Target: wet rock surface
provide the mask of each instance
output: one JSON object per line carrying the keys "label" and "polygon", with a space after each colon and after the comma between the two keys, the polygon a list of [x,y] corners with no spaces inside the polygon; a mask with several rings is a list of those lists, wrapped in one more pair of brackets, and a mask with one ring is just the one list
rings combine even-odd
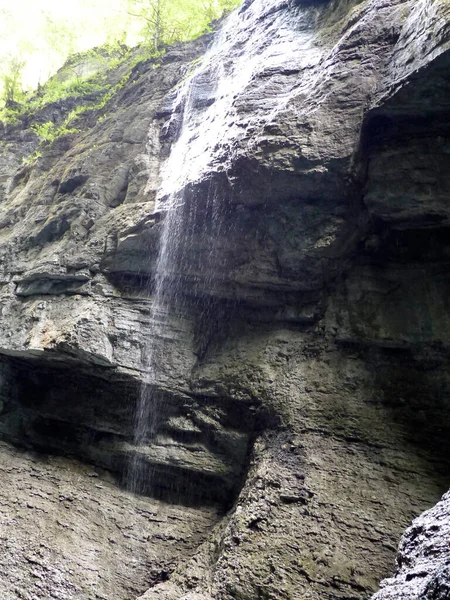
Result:
{"label": "wet rock surface", "polygon": [[[159,65],[151,61],[137,65],[128,83],[111,99],[107,118],[86,115],[79,134],[59,138],[33,162],[21,164],[37,147],[37,138],[27,126],[3,128],[0,156],[0,333],[1,371],[0,412],[1,460],[5,470],[0,535],[4,549],[0,589],[6,598],[209,600],[366,599],[392,571],[398,538],[411,520],[436,502],[449,485],[449,335],[448,160],[450,139],[449,4],[443,0],[347,0],[328,2],[244,2],[231,37],[221,39],[222,58],[195,82],[194,119],[218,133],[203,144],[204,163],[186,175],[180,257],[170,277],[183,284],[183,294],[161,314],[152,310],[154,273],[165,217],[165,202],[155,203],[171,146],[180,134],[182,107],[178,102],[180,86],[212,41],[212,35],[169,50]],[[414,525],[402,543],[399,579],[384,586],[379,597],[416,600],[417,577],[408,578],[435,540],[432,524],[413,540]],[[445,598],[447,550],[439,545],[446,499],[422,519],[438,519],[436,562],[427,564],[419,592],[436,599]],[[158,417],[141,447],[133,447],[132,414],[142,385],[153,388]],[[173,504],[133,497],[120,489],[131,454],[148,466],[149,492]],[[218,87],[218,71],[241,78],[227,108],[208,120],[229,92]],[[145,364],[149,332],[156,330],[151,369]],[[105,482],[88,476],[105,468]],[[122,534],[126,522],[133,523],[129,538]],[[59,498],[70,486],[74,500]],[[52,112],[73,109],[71,100]],[[162,334],[151,321],[165,324]]]}
{"label": "wet rock surface", "polygon": [[[35,359],[5,362],[0,369],[2,384],[2,403],[0,407],[0,434],[2,438],[25,448],[76,456],[111,472],[117,481],[126,486],[132,455],[142,464],[144,480],[140,489],[142,493],[192,505],[205,504],[228,508],[242,481],[252,440],[256,432],[258,405],[250,400],[243,405],[231,400],[185,393],[161,389],[141,389],[133,378],[116,377],[98,373],[94,375],[75,359],[70,365],[55,362],[44,365]],[[145,439],[138,446],[133,438],[134,416],[139,393],[151,393],[152,411],[152,425]]]}
{"label": "wet rock surface", "polygon": [[122,600],[136,597],[151,584],[168,578],[174,567],[189,556],[218,518],[214,511],[188,509],[140,498],[119,489],[107,472],[84,465],[74,460],[18,450],[1,442],[0,469],[2,483],[0,493],[0,564],[1,568],[0,587],[1,598],[7,600],[40,598],[79,599],[93,600],[111,598]]}

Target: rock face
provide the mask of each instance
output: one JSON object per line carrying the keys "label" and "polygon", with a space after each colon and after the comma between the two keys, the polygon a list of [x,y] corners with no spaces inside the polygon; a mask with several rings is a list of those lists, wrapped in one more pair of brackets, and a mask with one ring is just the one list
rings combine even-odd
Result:
{"label": "rock face", "polygon": [[436,600],[445,600],[450,594],[449,552],[448,547],[449,532],[450,494],[447,493],[437,505],[414,520],[402,539],[397,557],[398,568],[395,577],[382,582],[382,590],[374,596],[372,600],[407,599]]}
{"label": "rock face", "polygon": [[[0,160],[0,296],[0,413],[1,459],[8,484],[2,488],[0,543],[5,565],[0,580],[2,598],[243,600],[366,599],[392,571],[397,541],[410,520],[435,503],[448,487],[449,439],[449,195],[450,5],[444,0],[343,0],[308,2],[247,0],[216,34],[169,50],[159,64],[143,61],[111,100],[104,120],[93,111],[77,122],[80,133],[63,136],[23,164],[38,146],[31,122],[60,121],[73,107],[70,99],[3,130]],[[180,165],[172,185],[182,199],[174,232],[180,242],[169,272],[178,296],[155,306],[155,269],[169,219],[168,165]],[[132,414],[141,394],[151,391],[153,419],[146,438],[135,444]],[[144,465],[149,498],[135,498],[123,489],[132,457]],[[189,126],[190,142],[181,163],[173,151]],[[189,125],[185,124],[185,80],[189,81]],[[445,589],[445,578],[427,577],[427,585]],[[90,577],[83,572],[89,556],[98,556]],[[134,523],[128,538],[123,532],[127,521]],[[152,346],[152,365],[147,365],[149,342]],[[104,479],[98,488],[92,469]],[[405,587],[404,600],[417,598]]]}
{"label": "rock face", "polygon": [[167,505],[139,498],[117,489],[105,472],[95,470],[70,459],[38,456],[32,453],[13,449],[2,442],[1,447],[0,471],[2,478],[0,497],[2,509],[1,534],[2,551],[0,591],[5,600],[40,598],[82,598],[88,600],[111,598],[124,599],[137,596],[144,586],[167,579],[175,566],[189,556],[217,520],[216,512]]}

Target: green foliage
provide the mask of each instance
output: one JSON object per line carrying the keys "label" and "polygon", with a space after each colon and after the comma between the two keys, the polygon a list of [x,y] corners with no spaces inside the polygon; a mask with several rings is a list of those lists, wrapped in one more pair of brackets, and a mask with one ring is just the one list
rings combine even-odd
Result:
{"label": "green foliage", "polygon": [[[21,2],[0,10],[0,47],[7,48],[15,47],[17,56],[26,63],[22,73],[25,89],[29,89],[46,80],[73,53],[87,48],[89,44],[100,45],[105,42],[119,49],[125,44],[132,45],[142,41],[147,47],[149,52],[156,53],[172,42],[189,40],[207,31],[213,21],[221,17],[223,13],[237,6],[241,0],[84,0],[75,6],[70,3],[58,3],[58,8],[42,8],[33,0],[21,0]],[[7,57],[0,55],[0,108],[11,95],[18,97],[22,89],[19,75],[8,62]]]}
{"label": "green foliage", "polygon": [[76,111],[72,111],[69,115],[59,127],[56,127],[52,120],[42,124],[34,124],[30,127],[36,134],[39,138],[41,142],[47,142],[52,143],[56,139],[62,136],[78,132],[79,130],[75,128],[67,127],[74,118],[75,115],[71,115]]}
{"label": "green foliage", "polygon": [[63,60],[70,54],[76,51],[76,41],[77,37],[76,28],[71,24],[66,21],[53,19],[49,14],[44,14],[44,20],[43,36],[47,45],[52,51],[62,55]]}
{"label": "green foliage", "polygon": [[[126,84],[135,65],[142,60],[142,55],[136,55],[133,59],[129,59],[129,51],[122,48],[119,55],[108,59],[109,70],[113,69],[126,60],[127,72],[117,84],[111,85],[106,83],[107,71],[100,77],[93,77],[83,80],[79,78],[61,82],[56,77],[49,81],[39,92],[36,96],[32,98],[24,105],[24,109],[28,114],[32,114],[50,102],[61,100],[69,96],[81,99],[87,95],[96,93],[95,99],[88,104],[80,104],[69,112],[61,124],[57,126],[51,121],[31,125],[31,129],[35,132],[42,144],[50,144],[62,136],[79,132],[78,128],[74,126],[78,118],[82,115],[92,111],[100,112],[120,89]],[[112,51],[110,45],[106,48],[96,49],[88,52],[82,57],[95,56],[100,52],[106,55]],[[31,161],[41,155],[39,149],[27,161]],[[103,119],[101,113],[97,120]]]}
{"label": "green foliage", "polygon": [[7,65],[0,77],[1,84],[2,86],[1,99],[3,103],[6,107],[11,107],[23,98],[22,77],[23,69],[25,65],[25,61],[16,56],[12,56],[7,62]]}
{"label": "green foliage", "polygon": [[44,86],[40,87],[36,94],[28,97],[22,93],[21,96],[22,105],[17,105],[5,104],[2,110],[0,108],[0,120],[6,123],[13,124],[17,122],[22,115],[35,113],[47,105],[71,97],[80,99],[91,94],[102,92],[109,88],[103,81],[97,81],[94,79],[81,79],[75,78],[73,79],[61,82],[56,79],[52,79]]}
{"label": "green foliage", "polygon": [[[50,122],[34,126],[34,130],[43,143],[50,143],[65,133],[73,132],[74,128],[68,125],[86,111],[101,110],[128,78],[136,63],[151,58],[155,60],[154,69],[158,66],[157,59],[163,55],[165,46],[176,41],[185,41],[196,37],[209,30],[212,22],[239,4],[241,0],[118,0],[125,9],[122,15],[110,16],[104,21],[109,29],[106,33],[107,43],[103,47],[72,55],[62,68],[33,94],[24,92],[22,82],[27,53],[31,56],[42,42],[50,54],[64,58],[77,47],[77,40],[80,33],[74,23],[54,19],[44,13],[43,40],[24,41],[20,45],[19,54],[3,61],[0,70],[0,120],[9,124],[17,123],[25,115],[27,119],[47,105],[70,97],[83,99],[83,103],[68,115],[62,125],[56,127]],[[131,30],[139,33],[142,43],[140,52],[132,51],[123,43]],[[127,71],[120,84],[112,84],[107,74],[122,64],[126,65]]]}
{"label": "green foliage", "polygon": [[26,165],[33,163],[42,156],[42,153],[38,150],[35,151],[35,152],[27,156],[28,157],[23,158],[22,163]]}
{"label": "green foliage", "polygon": [[209,30],[211,23],[222,16],[226,12],[237,6],[242,0],[126,0],[128,5],[127,11],[130,16],[141,22],[140,34],[143,42],[152,48],[154,52],[160,51],[163,46],[178,41],[186,41],[194,38]]}
{"label": "green foliage", "polygon": [[[82,3],[78,14],[71,10],[69,5],[57,13],[49,9],[39,9],[34,0],[22,0],[22,8],[29,6],[29,10],[21,11],[14,5],[7,9],[0,9],[0,41],[4,42],[3,47],[16,47],[14,57],[0,56],[0,119],[14,120],[15,103],[23,101],[25,90],[30,88],[31,80],[33,85],[46,80],[51,72],[55,72],[68,57],[78,50],[85,49],[88,40],[102,38],[114,52],[117,62],[122,59],[121,53],[127,43],[132,45],[139,41],[145,46],[145,58],[160,56],[165,46],[176,41],[185,41],[194,38],[208,30],[212,22],[221,17],[223,13],[237,6],[241,0],[108,0],[90,0]],[[73,62],[73,73],[63,81],[53,82],[46,86],[46,97],[42,99],[43,103],[54,101],[69,95],[87,93],[85,76],[77,72],[77,65]],[[71,67],[70,62],[65,64],[68,71]],[[97,55],[95,60],[100,60],[101,56]],[[83,89],[78,88],[80,81]]]}
{"label": "green foliage", "polygon": [[51,80],[41,89],[41,93],[33,98],[30,102],[29,108],[33,111],[38,109],[47,104],[69,97],[81,97],[96,92],[100,91],[104,88],[101,83],[90,80],[81,80],[75,79],[61,82],[56,79]]}
{"label": "green foliage", "polygon": [[30,127],[36,134],[40,139],[42,141],[52,141],[55,137],[55,124],[51,121],[41,124],[34,124]]}

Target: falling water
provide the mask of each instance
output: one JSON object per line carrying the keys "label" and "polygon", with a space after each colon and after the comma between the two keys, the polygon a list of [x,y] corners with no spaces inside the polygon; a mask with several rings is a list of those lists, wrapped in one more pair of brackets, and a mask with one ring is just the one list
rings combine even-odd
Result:
{"label": "falling water", "polygon": [[[187,276],[195,270],[192,255],[189,251],[199,233],[197,223],[202,222],[209,231],[208,239],[220,238],[225,232],[226,212],[231,210],[224,199],[225,187],[215,184],[210,174],[222,174],[222,182],[233,159],[235,142],[248,132],[263,127],[288,100],[292,89],[272,97],[268,96],[259,107],[259,120],[239,108],[237,100],[258,73],[295,63],[296,69],[303,60],[308,67],[305,38],[294,32],[285,9],[285,3],[281,0],[246,2],[243,9],[234,11],[225,21],[214,42],[196,68],[173,93],[172,126],[176,126],[179,132],[163,171],[157,209],[164,215],[158,257],[155,264],[150,321],[145,360],[149,384],[142,387],[135,416],[134,447],[133,457],[128,476],[129,487],[136,492],[151,489],[151,468],[145,466],[145,450],[154,434],[157,401],[155,389],[158,379],[157,346],[167,327],[168,314],[182,299]],[[209,249],[196,266],[201,272],[202,285],[214,286],[213,279],[221,272],[220,253],[211,242]],[[270,9],[275,14],[270,23],[261,23]],[[261,121],[261,109],[265,116]]]}

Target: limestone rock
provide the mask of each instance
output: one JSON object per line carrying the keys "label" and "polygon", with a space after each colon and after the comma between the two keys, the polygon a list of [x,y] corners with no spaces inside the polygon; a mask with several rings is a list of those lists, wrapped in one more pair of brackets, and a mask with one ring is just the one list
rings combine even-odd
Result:
{"label": "limestone rock", "polygon": [[381,591],[374,595],[372,600],[388,600],[392,598],[404,600],[442,600],[449,597],[450,589],[450,577],[449,566],[450,554],[448,544],[450,529],[449,513],[450,507],[450,494],[446,493],[438,504],[415,519],[405,533],[399,547],[397,557],[397,571],[394,577],[381,583]]}
{"label": "limestone rock", "polygon": [[166,578],[181,559],[185,559],[205,536],[208,530],[217,519],[214,511],[186,509],[140,498],[117,488],[107,473],[66,458],[39,456],[32,452],[19,451],[2,442],[0,457],[2,519],[0,529],[1,557],[0,593],[4,600],[40,598],[82,599],[91,600],[111,598],[123,600],[140,595],[148,586]]}
{"label": "limestone rock", "polygon": [[[246,0],[231,18],[233,27],[169,49],[159,63],[143,61],[109,102],[105,119],[89,113],[79,123],[80,132],[59,138],[35,160],[23,163],[38,147],[31,120],[60,122],[77,101],[71,98],[1,132],[0,181],[0,459],[6,472],[0,523],[1,597],[46,600],[50,597],[166,600],[362,600],[375,592],[380,580],[390,574],[399,537],[410,521],[435,503],[449,485],[449,212],[449,4],[444,0],[344,0],[322,1]],[[192,141],[200,144],[175,183],[184,191],[175,227],[178,243],[167,280],[178,293],[162,306],[155,301],[155,270],[167,219],[167,190],[161,188],[173,146],[182,135],[183,85],[207,50],[216,56],[191,84]],[[425,583],[430,600],[446,594],[444,559],[427,567],[423,580],[400,566],[398,587]],[[133,498],[123,488],[131,458],[143,464],[142,492],[160,499]],[[148,434],[137,443],[133,437],[133,414],[143,397],[150,398]],[[412,527],[402,547],[418,565],[425,560],[425,532],[414,543]],[[446,500],[422,519],[427,535],[443,514]],[[226,77],[227,86],[218,86],[218,72]],[[88,474],[101,472],[102,484]]]}

